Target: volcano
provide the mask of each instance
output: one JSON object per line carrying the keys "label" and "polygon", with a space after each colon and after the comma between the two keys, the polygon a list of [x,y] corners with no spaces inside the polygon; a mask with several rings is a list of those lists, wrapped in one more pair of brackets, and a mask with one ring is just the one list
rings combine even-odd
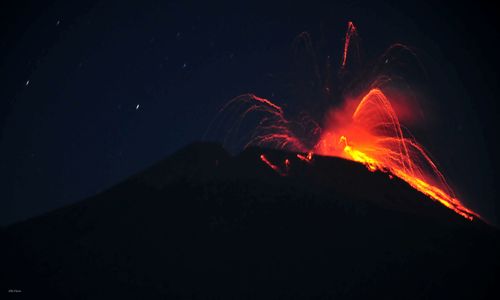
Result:
{"label": "volcano", "polygon": [[69,299],[204,298],[305,298],[319,297],[338,299],[394,298],[399,299],[483,299],[500,297],[500,236],[497,229],[478,218],[468,220],[416,190],[403,180],[380,171],[368,172],[363,164],[335,157],[327,157],[251,147],[236,155],[231,155],[216,143],[194,143],[153,166],[106,191],[77,203],[1,229],[3,289],[30,295]]}

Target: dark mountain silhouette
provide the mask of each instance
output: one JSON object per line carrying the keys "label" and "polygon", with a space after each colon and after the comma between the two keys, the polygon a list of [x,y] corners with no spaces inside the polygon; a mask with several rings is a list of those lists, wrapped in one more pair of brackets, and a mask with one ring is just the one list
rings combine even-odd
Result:
{"label": "dark mountain silhouette", "polygon": [[[497,230],[478,219],[470,222],[411,188],[404,182],[380,172],[370,173],[363,165],[336,158],[314,157],[312,163],[301,161],[292,153],[251,148],[233,157],[217,144],[199,143],[187,147],[145,171],[102,193],[78,203],[1,229],[2,288],[21,290],[23,295],[55,298],[78,299],[223,298],[304,298],[321,297],[337,299],[423,299],[464,299],[499,298],[500,240]],[[261,153],[285,171],[284,160],[290,159],[289,175],[281,176],[259,159]]]}

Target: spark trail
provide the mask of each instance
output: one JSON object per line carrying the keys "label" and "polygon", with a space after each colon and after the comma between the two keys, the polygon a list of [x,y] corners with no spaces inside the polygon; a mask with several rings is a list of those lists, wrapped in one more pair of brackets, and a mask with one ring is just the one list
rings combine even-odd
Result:
{"label": "spark trail", "polygon": [[[352,99],[344,100],[343,106],[325,109],[326,113],[324,120],[320,122],[306,118],[293,122],[286,118],[283,108],[267,99],[248,94],[237,97],[225,105],[221,111],[238,116],[236,123],[232,128],[230,134],[238,131],[239,126],[249,114],[257,112],[263,114],[244,147],[252,145],[281,149],[296,152],[299,159],[307,163],[312,163],[313,154],[338,157],[364,164],[370,172],[380,171],[388,173],[390,177],[395,176],[406,182],[415,189],[467,219],[471,220],[480,216],[463,205],[447,182],[442,173],[426,151],[400,122],[393,105],[381,86],[379,77],[364,94]],[[356,26],[349,21],[346,35],[340,68],[344,70],[353,37],[357,36]],[[262,153],[260,160],[284,177],[289,166],[285,160],[285,172]],[[309,144],[293,130],[299,125],[311,134],[307,137]]]}
{"label": "spark trail", "polygon": [[[412,187],[456,212],[471,221],[477,214],[464,206],[447,183],[443,175],[425,150],[409,133],[405,133],[390,102],[380,89],[372,89],[362,98],[348,119],[336,117],[329,119],[329,125],[316,146],[314,152],[321,155],[340,157],[362,163],[371,171],[377,171],[388,172],[407,182]],[[346,108],[341,114],[349,114]],[[340,116],[338,110],[335,115]]]}

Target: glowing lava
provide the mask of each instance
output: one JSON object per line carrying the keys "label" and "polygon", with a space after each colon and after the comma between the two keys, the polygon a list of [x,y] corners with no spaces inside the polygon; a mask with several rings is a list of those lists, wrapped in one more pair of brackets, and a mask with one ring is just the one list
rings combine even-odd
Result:
{"label": "glowing lava", "polygon": [[[261,160],[272,169],[278,173],[279,174],[283,176],[285,175],[278,166],[269,161],[267,157],[263,154],[261,154],[260,157]],[[285,164],[285,165],[289,166],[289,161],[288,164],[286,159]]]}
{"label": "glowing lava", "polygon": [[328,126],[314,149],[316,154],[340,157],[362,163],[371,171],[378,171],[389,172],[405,181],[414,188],[433,199],[438,201],[455,212],[470,220],[477,216],[474,212],[464,206],[457,198],[442,174],[421,145],[417,143],[409,133],[405,133],[391,104],[383,92],[379,89],[372,89],[363,97],[348,119],[344,117],[348,113],[348,107],[341,111],[333,111],[330,118],[327,122]]}
{"label": "glowing lava", "polygon": [[[359,97],[345,101],[343,106],[327,110],[325,120],[321,123],[305,118],[295,122],[287,119],[282,108],[269,100],[250,94],[239,96],[225,105],[221,111],[240,117],[227,135],[236,133],[243,120],[251,113],[259,113],[264,114],[245,146],[254,145],[288,150],[306,154],[297,154],[297,158],[307,163],[311,163],[313,154],[338,157],[362,163],[372,172],[379,171],[388,173],[390,178],[395,175],[417,190],[471,221],[478,215],[463,205],[449,186],[441,172],[422,146],[416,141],[406,128],[402,126],[394,108],[379,83],[375,81],[370,89]],[[345,68],[351,40],[357,35],[355,25],[349,21],[340,69]],[[262,154],[259,159],[282,176],[286,175],[290,166],[288,159],[284,162],[286,172],[270,161]],[[306,138],[313,147],[308,147],[303,136],[295,134],[298,127],[309,133]]]}
{"label": "glowing lava", "polygon": [[356,28],[353,22],[349,21],[348,24],[348,28],[346,32],[345,39],[343,54],[342,59],[341,67],[342,69],[345,68],[347,60],[349,49],[351,38],[357,34]]}

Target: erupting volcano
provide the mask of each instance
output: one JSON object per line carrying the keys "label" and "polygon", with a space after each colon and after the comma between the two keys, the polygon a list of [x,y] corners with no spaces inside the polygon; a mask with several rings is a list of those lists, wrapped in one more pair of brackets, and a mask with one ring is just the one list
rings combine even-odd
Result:
{"label": "erupting volcano", "polygon": [[[227,135],[236,134],[245,118],[252,113],[259,113],[263,114],[244,147],[253,145],[276,148],[300,153],[296,156],[303,161],[312,162],[313,155],[334,156],[362,163],[371,171],[379,171],[388,173],[390,177],[395,176],[401,179],[417,190],[471,221],[479,215],[463,205],[447,182],[442,173],[421,144],[419,144],[406,127],[401,124],[393,102],[384,90],[379,80],[375,80],[366,91],[351,99],[343,99],[342,105],[325,109],[326,113],[323,120],[316,121],[304,113],[299,120],[288,120],[283,108],[269,100],[250,94],[239,96],[228,103],[221,109],[221,114],[230,114],[238,117]],[[357,36],[356,27],[349,21],[340,67],[341,72],[347,67],[348,54],[352,38]],[[283,163],[283,168],[277,163],[272,162],[262,154],[260,159],[280,175],[285,175],[290,166],[290,161]],[[297,134],[297,128],[301,129],[302,134]]]}
{"label": "erupting volcano", "polygon": [[326,128],[314,150],[319,155],[336,156],[356,161],[365,164],[370,171],[378,171],[389,172],[405,181],[416,189],[468,219],[472,220],[476,214],[466,207],[458,200],[453,191],[448,185],[444,177],[424,149],[409,133],[405,133],[389,100],[380,89],[372,89],[363,97],[352,114],[350,119],[340,123],[334,118],[330,126]]}

